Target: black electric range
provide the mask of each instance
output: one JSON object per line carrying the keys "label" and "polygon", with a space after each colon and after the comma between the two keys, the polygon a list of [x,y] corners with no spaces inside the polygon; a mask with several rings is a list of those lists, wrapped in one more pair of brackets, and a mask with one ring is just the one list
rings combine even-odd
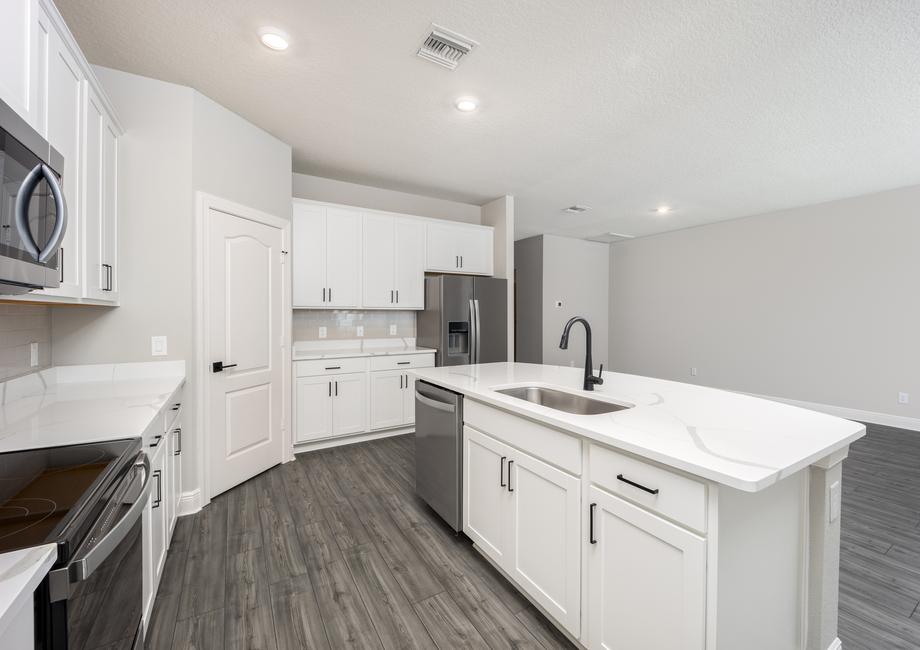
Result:
{"label": "black electric range", "polygon": [[130,650],[141,646],[142,574],[142,514],[149,486],[149,464],[139,438],[0,453],[0,553],[53,542],[58,548],[58,560],[35,593],[35,648],[49,650],[110,648]]}

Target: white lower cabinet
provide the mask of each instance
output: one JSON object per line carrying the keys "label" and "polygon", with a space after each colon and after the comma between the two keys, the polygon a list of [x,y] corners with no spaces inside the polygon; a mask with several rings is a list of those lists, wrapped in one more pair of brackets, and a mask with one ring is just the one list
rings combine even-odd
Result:
{"label": "white lower cabinet", "polygon": [[678,648],[684,650],[701,650],[705,647],[706,543],[704,539],[603,490],[591,485],[588,496],[589,509],[593,507],[593,543],[589,544],[587,567],[588,597],[588,648],[659,650]]}
{"label": "white lower cabinet", "polygon": [[367,372],[328,375],[308,377],[297,377],[295,381],[296,425],[296,442],[305,442],[335,436],[362,432],[367,430]]}
{"label": "white lower cabinet", "polygon": [[580,629],[581,573],[580,479],[473,429],[464,427],[464,532],[526,593],[577,638]]}
{"label": "white lower cabinet", "polygon": [[409,425],[415,422],[414,383],[410,376],[401,370],[388,370],[370,372],[371,404],[370,429],[375,430]]}
{"label": "white lower cabinet", "polygon": [[167,447],[161,436],[156,447],[147,449],[150,456],[150,487],[147,506],[145,510],[143,527],[145,531],[143,588],[145,620],[149,620],[159,580],[165,563],[167,548],[167,526],[166,507],[163,500],[164,488],[164,475]]}

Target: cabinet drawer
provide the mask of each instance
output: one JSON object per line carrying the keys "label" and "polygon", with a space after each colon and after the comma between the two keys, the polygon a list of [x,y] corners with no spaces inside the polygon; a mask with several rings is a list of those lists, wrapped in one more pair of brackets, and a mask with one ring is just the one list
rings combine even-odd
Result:
{"label": "cabinet drawer", "polygon": [[[591,482],[629,500],[698,531],[706,532],[707,488],[705,484],[635,458],[591,443],[589,453],[589,477]],[[649,490],[658,492],[653,494]]]}
{"label": "cabinet drawer", "polygon": [[295,361],[295,376],[299,377],[306,376],[316,376],[360,372],[364,372],[368,369],[367,358],[363,357],[359,358],[323,359],[317,360]]}
{"label": "cabinet drawer", "polygon": [[175,427],[182,412],[181,393],[175,395],[173,400],[166,404],[164,412],[164,433],[168,433],[171,429]]}
{"label": "cabinet drawer", "polygon": [[432,367],[434,366],[434,353],[428,354],[392,355],[373,357],[370,360],[370,370],[372,371]]}

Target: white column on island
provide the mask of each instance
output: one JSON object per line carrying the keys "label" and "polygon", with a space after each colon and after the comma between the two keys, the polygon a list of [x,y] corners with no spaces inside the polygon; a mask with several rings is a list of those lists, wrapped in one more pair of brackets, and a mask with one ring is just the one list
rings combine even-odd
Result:
{"label": "white column on island", "polygon": [[809,469],[809,547],[807,593],[807,650],[839,650],[842,646],[837,634],[840,549],[840,516],[842,492],[842,464],[849,450],[845,448],[813,464]]}

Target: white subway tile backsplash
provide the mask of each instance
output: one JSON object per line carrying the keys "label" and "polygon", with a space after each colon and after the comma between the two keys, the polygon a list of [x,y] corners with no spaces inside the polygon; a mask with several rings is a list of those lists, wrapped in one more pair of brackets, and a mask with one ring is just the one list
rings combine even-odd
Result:
{"label": "white subway tile backsplash", "polygon": [[[357,326],[363,327],[363,339],[400,338],[414,338],[416,334],[416,315],[414,311],[317,310],[294,310],[292,334],[295,341],[310,341],[319,340],[319,327],[326,327],[326,340],[346,340],[357,339]],[[396,333],[392,335],[391,330],[392,325],[396,325]]]}
{"label": "white subway tile backsplash", "polygon": [[[12,303],[2,303],[0,307],[0,381],[50,367],[51,363],[51,310],[49,306]],[[35,368],[30,365],[31,355],[30,344],[38,342],[38,364]]]}

